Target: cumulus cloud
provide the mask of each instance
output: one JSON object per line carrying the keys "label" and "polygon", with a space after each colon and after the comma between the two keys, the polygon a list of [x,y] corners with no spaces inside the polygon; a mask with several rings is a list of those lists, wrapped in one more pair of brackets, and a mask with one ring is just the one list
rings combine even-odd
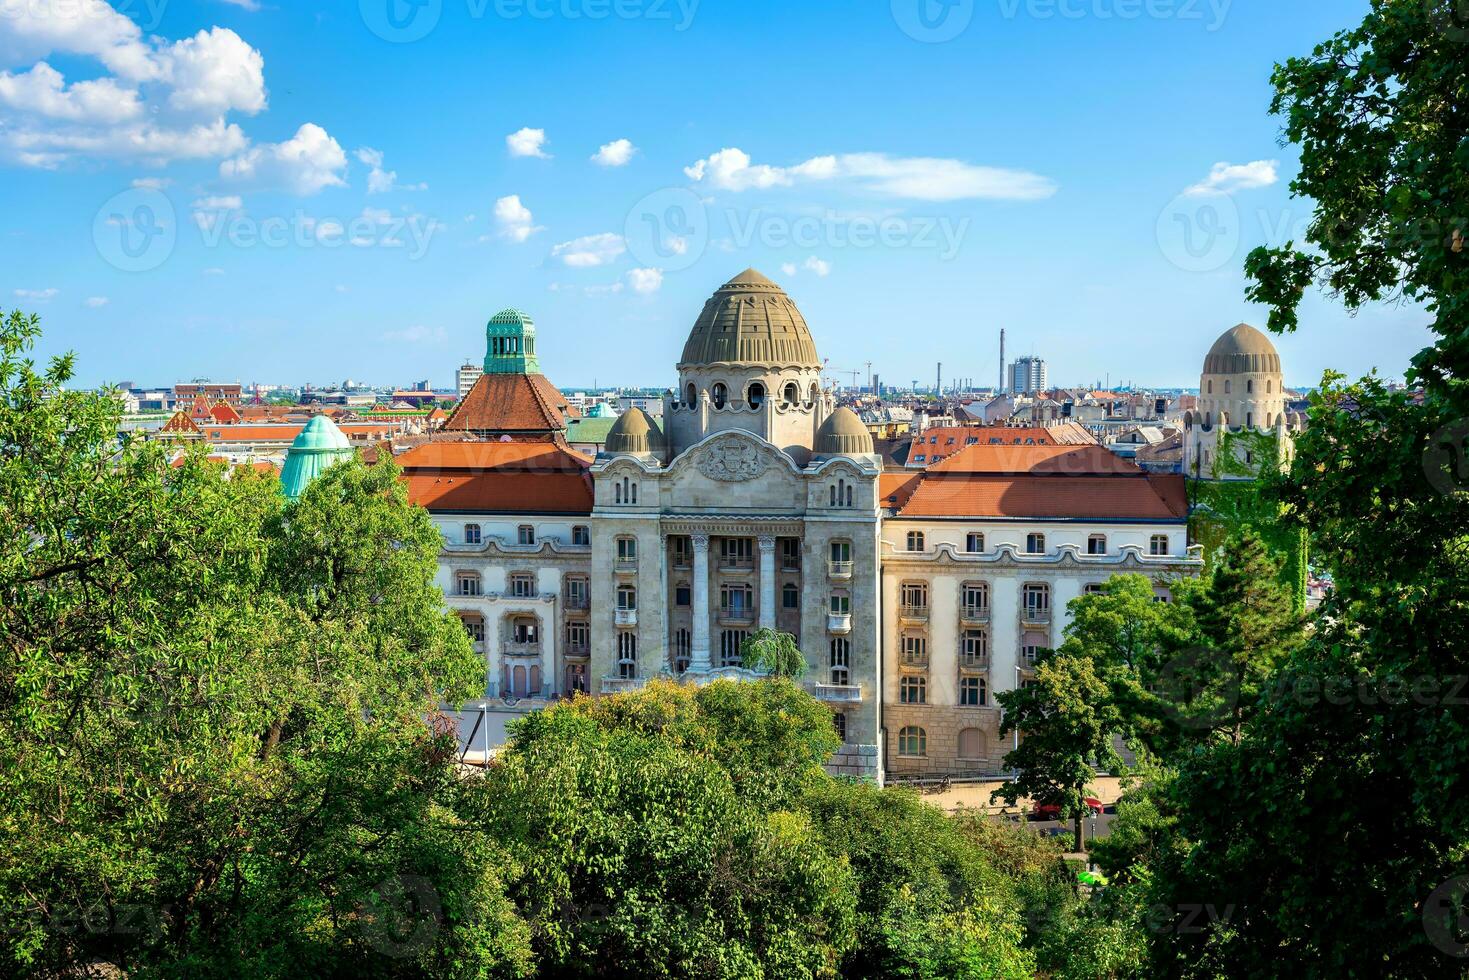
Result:
{"label": "cumulus cloud", "polygon": [[656,292],[660,289],[663,281],[663,273],[661,269],[655,268],[635,268],[628,271],[627,278],[629,284],[633,291],[642,294],[648,294]]}
{"label": "cumulus cloud", "polygon": [[831,272],[831,264],[814,256],[807,258],[803,264],[805,269],[814,273],[819,277],[825,277]]}
{"label": "cumulus cloud", "polygon": [[28,71],[21,73],[0,72],[0,105],[50,119],[84,123],[110,124],[138,118],[144,113],[143,103],[137,90],[119,85],[115,79],[109,78],[78,82],[68,86],[61,74],[45,62],[40,62]]}
{"label": "cumulus cloud", "polygon": [[638,150],[627,138],[621,138],[603,145],[599,149],[591,158],[594,163],[607,167],[619,167],[627,164]]}
{"label": "cumulus cloud", "polygon": [[513,157],[531,157],[546,158],[550,156],[543,151],[543,146],[547,142],[545,130],[526,127],[505,137],[509,154]]}
{"label": "cumulus cloud", "polygon": [[494,216],[502,236],[516,242],[524,242],[534,233],[544,229],[534,224],[532,212],[524,206],[518,195],[509,195],[496,200],[494,206]]}
{"label": "cumulus cloud", "polygon": [[234,157],[221,162],[219,169],[220,177],[227,182],[283,190],[302,196],[314,194],[327,187],[346,186],[342,174],[347,165],[347,158],[340,145],[321,127],[312,122],[302,125],[291,139],[281,143],[257,145]]}
{"label": "cumulus cloud", "polygon": [[96,309],[106,306],[110,301],[108,297],[102,296],[94,296],[88,298],[84,301],[84,305],[89,308]]}
{"label": "cumulus cloud", "polygon": [[263,74],[264,61],[262,55],[231,30],[215,27],[208,31],[201,30],[193,37],[175,43],[160,55],[160,71],[172,89],[168,99],[169,106],[185,112],[222,113],[234,110],[256,115],[266,107],[267,97]]}
{"label": "cumulus cloud", "polygon": [[567,267],[592,267],[605,265],[615,260],[625,252],[626,246],[623,237],[614,233],[600,233],[571,240],[554,246],[551,253],[553,257],[559,258]]}
{"label": "cumulus cloud", "polygon": [[45,302],[55,298],[59,294],[59,290],[55,288],[35,289],[16,288],[13,293],[17,298],[39,302]]}
{"label": "cumulus cloud", "polygon": [[1278,180],[1278,160],[1259,160],[1243,164],[1233,164],[1226,162],[1219,162],[1214,165],[1206,178],[1186,189],[1184,194],[1190,196],[1210,196],[1227,194],[1242,190],[1262,188],[1275,184]]}
{"label": "cumulus cloud", "polygon": [[384,165],[384,155],[382,151],[369,147],[361,147],[355,153],[356,158],[362,163],[370,168],[367,189],[369,194],[384,193],[395,189],[412,190],[427,190],[427,183],[404,185],[397,184],[398,175],[396,171],[387,170]]}
{"label": "cumulus cloud", "polygon": [[162,177],[146,177],[134,179],[131,183],[131,186],[136,189],[159,190],[165,189],[172,184],[171,179]]}
{"label": "cumulus cloud", "polygon": [[717,189],[739,191],[825,182],[845,182],[865,191],[885,196],[932,201],[975,199],[1037,200],[1052,196],[1057,188],[1052,180],[1027,171],[981,166],[955,159],[920,157],[896,157],[882,153],[861,153],[819,156],[791,166],[778,166],[752,163],[750,155],[737,148],[725,148],[683,169],[687,177],[696,182],[704,182]]}

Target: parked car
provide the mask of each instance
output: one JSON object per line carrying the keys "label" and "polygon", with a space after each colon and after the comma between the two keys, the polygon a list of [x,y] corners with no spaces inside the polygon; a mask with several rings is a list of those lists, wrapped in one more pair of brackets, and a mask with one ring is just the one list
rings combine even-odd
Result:
{"label": "parked car", "polygon": [[[1059,804],[1053,803],[1038,804],[1033,807],[1030,815],[1032,820],[1059,820],[1061,816],[1061,808]],[[1101,815],[1105,809],[1103,805],[1097,798],[1087,797],[1084,802],[1093,816]]]}

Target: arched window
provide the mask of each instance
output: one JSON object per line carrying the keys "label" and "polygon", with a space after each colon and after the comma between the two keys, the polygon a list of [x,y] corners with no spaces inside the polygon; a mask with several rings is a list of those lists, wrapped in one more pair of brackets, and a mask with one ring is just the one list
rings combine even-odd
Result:
{"label": "arched window", "polygon": [[819,389],[817,383],[813,382],[810,386],[809,391],[809,401],[813,404],[818,401],[819,393]]}
{"label": "arched window", "polygon": [[1212,380],[1206,381],[1206,393],[1212,395],[1213,391],[1213,385]]}
{"label": "arched window", "polygon": [[625,679],[634,679],[637,675],[637,634],[632,631],[623,631],[618,633],[618,667],[619,677]]}
{"label": "arched window", "polygon": [[1224,394],[1231,394],[1232,384],[1231,380],[1227,379],[1224,382]]}
{"label": "arched window", "polygon": [[783,399],[787,406],[794,406],[799,400],[799,389],[797,384],[793,382],[788,382],[784,388]]}
{"label": "arched window", "polygon": [[905,726],[899,730],[899,755],[909,757],[921,757],[926,756],[927,742],[926,730],[917,726]]}
{"label": "arched window", "polygon": [[1245,428],[1253,428],[1253,413],[1247,411],[1245,418]]}
{"label": "arched window", "polygon": [[727,401],[727,386],[722,382],[716,382],[713,387],[711,393],[713,404],[716,409],[723,409]]}
{"label": "arched window", "polygon": [[977,728],[968,728],[960,731],[958,738],[958,758],[966,760],[979,760],[985,758],[984,739],[982,731]]}
{"label": "arched window", "polygon": [[689,383],[686,387],[686,403],[690,409],[696,407],[698,401],[697,396],[697,391],[696,387],[693,383]]}
{"label": "arched window", "polygon": [[753,409],[757,409],[761,407],[765,399],[766,392],[763,383],[756,382],[749,385],[746,395],[746,401],[748,406]]}
{"label": "arched window", "polygon": [[853,485],[845,485],[845,493],[844,506],[849,507],[853,506]]}
{"label": "arched window", "polygon": [[837,504],[837,487],[834,485],[830,487],[830,506],[835,507]]}
{"label": "arched window", "polygon": [[1273,393],[1273,380],[1267,379],[1266,386],[1266,393],[1269,394]]}
{"label": "arched window", "polygon": [[1253,393],[1253,379],[1247,379],[1246,386],[1246,393]]}

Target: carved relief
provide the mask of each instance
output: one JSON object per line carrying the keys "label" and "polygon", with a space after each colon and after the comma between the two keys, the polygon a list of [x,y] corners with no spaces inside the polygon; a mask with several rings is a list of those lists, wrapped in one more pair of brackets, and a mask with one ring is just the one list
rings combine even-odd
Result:
{"label": "carved relief", "polygon": [[699,469],[708,478],[725,482],[738,482],[757,478],[764,473],[768,465],[768,461],[756,446],[737,440],[723,440],[706,448],[699,461]]}

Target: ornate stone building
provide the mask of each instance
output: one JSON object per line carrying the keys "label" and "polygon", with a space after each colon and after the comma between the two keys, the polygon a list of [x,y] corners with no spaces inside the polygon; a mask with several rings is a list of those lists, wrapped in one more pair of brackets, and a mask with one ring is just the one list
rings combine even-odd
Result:
{"label": "ornate stone building", "polygon": [[529,318],[509,310],[490,322],[485,372],[445,427],[467,442],[434,442],[400,456],[411,497],[429,509],[446,538],[439,583],[486,659],[486,713],[531,710],[560,695],[625,691],[663,674],[694,682],[745,676],[739,648],[752,631],[767,626],[795,635],[808,660],[807,688],[829,705],[844,746],[832,766],[851,775],[991,774],[999,770],[998,713],[992,694],[1021,682],[1034,649],[1059,642],[1067,600],[1116,571],[1145,571],[1159,581],[1198,570],[1187,546],[1182,478],[1151,476],[1095,445],[1031,446],[976,444],[924,471],[885,472],[866,427],[820,385],[821,362],[810,329],[789,295],[759,273],[749,269],[719,288],[700,311],[677,365],[678,382],[665,396],[662,427],[638,408],[621,415],[594,459],[569,449],[559,394],[538,370]]}
{"label": "ornate stone building", "polygon": [[[1222,334],[1210,349],[1204,361],[1197,411],[1185,414],[1184,473],[1195,479],[1252,479],[1263,465],[1283,465],[1290,457],[1293,434],[1303,428],[1304,420],[1288,413],[1280,356],[1269,338],[1255,327],[1241,323]],[[1229,434],[1266,433],[1275,435],[1276,459],[1255,459],[1254,450],[1237,440],[1235,447],[1224,449]],[[1221,451],[1234,456],[1234,464],[1220,458]]]}

